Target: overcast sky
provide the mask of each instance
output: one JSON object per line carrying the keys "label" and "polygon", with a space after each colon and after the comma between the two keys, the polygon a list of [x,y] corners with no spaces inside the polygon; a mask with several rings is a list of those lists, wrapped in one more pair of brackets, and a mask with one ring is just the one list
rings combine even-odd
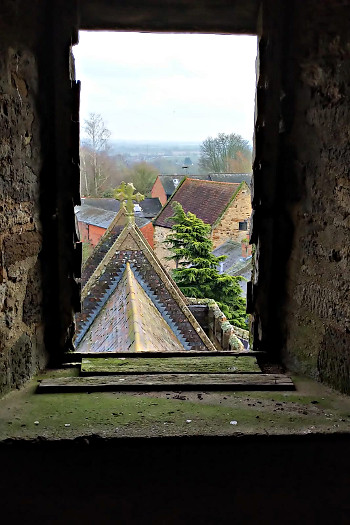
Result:
{"label": "overcast sky", "polygon": [[112,32],[80,32],[80,44],[74,48],[77,77],[82,83],[80,112],[82,125],[90,112],[101,114],[114,140],[201,142],[208,136],[215,136],[220,132],[241,134],[247,140],[252,141],[255,87],[255,61],[257,49],[256,37],[211,35],[123,33]]}

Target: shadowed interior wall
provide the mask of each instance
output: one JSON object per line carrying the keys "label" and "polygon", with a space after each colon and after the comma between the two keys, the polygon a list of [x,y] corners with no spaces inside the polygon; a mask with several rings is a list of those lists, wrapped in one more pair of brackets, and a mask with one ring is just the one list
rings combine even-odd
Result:
{"label": "shadowed interior wall", "polygon": [[0,7],[0,112],[1,126],[0,149],[0,248],[0,393],[19,386],[50,360],[57,360],[64,350],[70,348],[73,331],[73,310],[79,308],[78,288],[75,278],[80,272],[79,244],[74,224],[74,203],[79,205],[79,166],[78,159],[79,137],[77,86],[72,79],[69,54],[74,26],[74,1],[64,11],[58,2],[34,1],[30,3],[23,0],[5,0]]}
{"label": "shadowed interior wall", "polygon": [[349,393],[350,353],[350,319],[349,220],[350,190],[348,169],[350,157],[348,122],[349,122],[350,34],[348,23],[349,3],[344,1],[330,3],[316,1],[279,3],[265,0],[262,5],[259,48],[253,202],[253,222],[252,241],[256,244],[255,259],[255,270],[249,299],[254,318],[253,329],[255,350],[264,350],[277,357],[281,356],[284,362],[290,369],[324,381],[337,388]]}
{"label": "shadowed interior wall", "polygon": [[[36,48],[40,27],[43,22],[43,13],[37,12],[33,17],[26,5],[19,6],[19,2],[4,2],[0,8],[1,27],[0,34],[0,107],[1,130],[0,143],[0,246],[1,250],[0,301],[0,393],[12,387],[17,387],[40,367],[46,364],[46,353],[44,349],[44,335],[42,311],[42,276],[40,255],[42,248],[42,231],[39,202],[40,198],[40,177],[42,166],[42,150],[40,142],[40,118],[37,105],[39,97],[39,74]],[[24,17],[28,26],[24,29]]]}
{"label": "shadowed interior wall", "polygon": [[285,131],[283,135],[283,153],[280,158],[281,174],[280,194],[289,212],[294,231],[294,237],[286,282],[287,295],[284,324],[286,341],[283,355],[287,364],[294,369],[326,382],[345,392],[350,393],[350,246],[349,238],[350,224],[350,134],[349,130],[350,114],[350,51],[349,2],[321,2],[310,0],[306,2],[295,2],[283,77],[283,91],[285,95],[282,104]]}

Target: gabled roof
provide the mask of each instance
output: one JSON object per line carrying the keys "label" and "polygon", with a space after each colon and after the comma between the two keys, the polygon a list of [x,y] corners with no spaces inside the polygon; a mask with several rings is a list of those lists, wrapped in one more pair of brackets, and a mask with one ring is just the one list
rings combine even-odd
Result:
{"label": "gabled roof", "polygon": [[77,315],[76,345],[78,350],[83,352],[120,351],[175,351],[181,350],[216,351],[214,347],[188,308],[183,295],[145,242],[139,229],[134,224],[128,224],[100,262],[84,286],[82,294],[83,307],[81,313]]}
{"label": "gabled roof", "polygon": [[210,173],[209,176],[209,180],[215,181],[218,182],[223,182],[240,183],[244,181],[248,186],[250,186],[252,177],[252,173]]}
{"label": "gabled roof", "polygon": [[171,351],[177,352],[183,350],[186,343],[180,332],[176,333],[154,304],[136,277],[131,264],[127,261],[122,275],[114,292],[109,297],[98,313],[94,321],[79,346],[79,352],[97,352],[128,351],[132,352],[145,351],[164,351],[164,345]]}
{"label": "gabled roof", "polygon": [[154,225],[171,228],[173,224],[168,219],[173,215],[172,202],[179,202],[186,213],[190,211],[205,222],[212,225],[217,221],[240,188],[240,184],[236,183],[231,183],[208,181],[190,178],[185,178],[183,181],[155,219]]}

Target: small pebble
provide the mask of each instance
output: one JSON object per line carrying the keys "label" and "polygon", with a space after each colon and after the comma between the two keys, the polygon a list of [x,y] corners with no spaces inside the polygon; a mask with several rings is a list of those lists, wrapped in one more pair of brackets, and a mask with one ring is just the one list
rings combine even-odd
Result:
{"label": "small pebble", "polygon": [[229,422],[231,423],[229,424],[233,425],[237,425],[237,421],[233,420]]}
{"label": "small pebble", "polygon": [[193,421],[189,419],[185,421],[187,422],[185,423],[190,423]]}
{"label": "small pebble", "polygon": [[39,425],[39,421],[34,421],[35,426],[36,425]]}
{"label": "small pebble", "polygon": [[70,427],[72,425],[68,424],[63,425],[66,427]]}

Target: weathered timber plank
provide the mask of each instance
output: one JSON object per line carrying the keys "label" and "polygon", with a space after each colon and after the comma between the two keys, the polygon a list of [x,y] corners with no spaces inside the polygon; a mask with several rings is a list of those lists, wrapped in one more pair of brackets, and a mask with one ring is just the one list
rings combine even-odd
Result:
{"label": "weathered timber plank", "polygon": [[187,32],[249,34],[256,34],[259,5],[258,0],[206,0],[199,2],[195,0],[150,0],[146,2],[138,0],[119,1],[103,0],[85,0],[80,3],[80,29],[113,31],[114,30],[136,31]]}
{"label": "weathered timber plank", "polygon": [[72,377],[47,379],[40,382],[38,388],[38,393],[109,391],[138,390],[197,390],[201,389],[222,390],[294,390],[294,386],[292,380],[283,374],[157,374],[159,375],[150,374],[148,375],[135,375],[88,377]]}
{"label": "weathered timber plank", "polygon": [[238,357],[230,356],[218,357],[214,356],[206,357],[197,357],[185,356],[187,357],[157,358],[91,358],[82,360],[81,369],[81,375],[98,375],[121,374],[133,374],[186,373],[262,373],[254,357]]}
{"label": "weathered timber plank", "polygon": [[106,352],[95,353],[69,352],[64,355],[66,362],[80,360],[84,358],[119,358],[123,357],[132,358],[142,358],[159,357],[163,358],[195,356],[233,356],[238,357],[242,356],[249,357],[256,357],[265,356],[267,352],[259,351],[246,351],[242,352],[220,351],[194,351],[175,352]]}

